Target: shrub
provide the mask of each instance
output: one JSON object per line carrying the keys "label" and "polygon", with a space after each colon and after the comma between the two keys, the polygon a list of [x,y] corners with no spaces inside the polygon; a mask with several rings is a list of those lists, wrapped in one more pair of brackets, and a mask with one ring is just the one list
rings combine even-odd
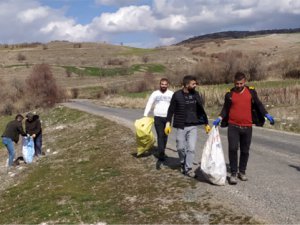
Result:
{"label": "shrub", "polygon": [[74,43],[73,46],[73,48],[81,48],[82,46],[82,44],[80,43]]}
{"label": "shrub", "polygon": [[8,102],[4,103],[1,110],[1,114],[6,115],[12,115],[15,109],[14,108],[13,104],[11,102]]}
{"label": "shrub", "polygon": [[71,97],[75,99],[78,98],[79,94],[79,89],[77,88],[72,88],[71,91]]}
{"label": "shrub", "polygon": [[146,64],[149,60],[149,56],[145,55],[142,57],[142,61]]}
{"label": "shrub", "polygon": [[289,71],[284,74],[283,77],[285,79],[290,78],[295,79],[299,79],[300,77],[300,69],[293,69]]}
{"label": "shrub", "polygon": [[115,66],[119,65],[123,65],[125,62],[125,61],[118,58],[111,58],[107,60],[107,65],[117,65]]}
{"label": "shrub", "polygon": [[63,93],[63,90],[57,86],[56,81],[52,73],[50,66],[47,64],[41,64],[34,66],[34,67],[32,72],[26,80],[26,84],[29,95],[32,100],[34,100],[35,106],[36,107],[49,107],[54,106],[55,103],[62,101],[65,97]]}
{"label": "shrub", "polygon": [[133,83],[128,84],[125,86],[125,90],[130,93],[135,93],[144,92],[146,91],[151,90],[156,86],[156,82],[154,77],[152,73],[145,73],[143,79],[135,82]]}
{"label": "shrub", "polygon": [[17,58],[18,61],[22,61],[26,60],[26,56],[21,53],[18,53]]}

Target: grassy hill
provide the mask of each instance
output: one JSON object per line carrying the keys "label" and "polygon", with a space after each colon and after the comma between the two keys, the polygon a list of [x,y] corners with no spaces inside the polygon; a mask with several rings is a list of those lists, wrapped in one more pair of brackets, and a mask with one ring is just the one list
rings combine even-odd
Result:
{"label": "grassy hill", "polygon": [[[144,107],[146,94],[157,87],[158,80],[162,77],[169,77],[174,90],[180,86],[180,82],[184,74],[195,74],[202,87],[200,91],[205,92],[206,102],[212,102],[213,107],[212,111],[218,111],[223,99],[224,89],[209,88],[211,84],[219,84],[228,83],[229,87],[232,82],[232,77],[237,70],[241,70],[247,73],[250,81],[256,81],[256,87],[261,81],[260,90],[266,96],[272,96],[272,98],[267,97],[263,100],[265,104],[272,105],[284,108],[283,117],[277,118],[284,121],[288,118],[295,118],[293,111],[288,108],[294,104],[299,105],[300,101],[299,86],[298,81],[300,77],[300,33],[270,34],[266,31],[263,35],[249,36],[241,38],[229,39],[209,39],[191,41],[175,46],[168,46],[151,49],[134,48],[125,46],[118,46],[102,43],[74,43],[63,41],[56,41],[44,44],[38,43],[28,44],[0,45],[0,81],[3,85],[5,93],[19,90],[26,78],[32,71],[35,64],[46,63],[51,66],[53,74],[59,85],[67,89],[67,96],[73,98],[86,98],[101,99],[101,104],[136,107]],[[12,94],[12,102],[16,102],[17,97]],[[274,82],[279,82],[279,86],[273,86]],[[15,109],[23,110],[16,104]]]}
{"label": "grassy hill", "polygon": [[[135,136],[130,130],[105,119],[62,107],[58,107],[52,110],[41,112],[45,127],[44,132],[44,143],[47,156],[30,165],[23,165],[15,169],[13,178],[1,173],[0,178],[3,182],[9,180],[13,185],[5,190],[0,190],[0,224],[7,224],[134,224],[189,224],[193,223],[202,224],[230,223],[235,224],[258,224],[255,219],[236,211],[232,211],[225,203],[221,205],[215,198],[212,193],[196,190],[197,180],[185,178],[179,173],[179,167],[157,171],[155,167],[156,160],[153,156],[142,158],[136,158]],[[4,118],[0,118],[1,123]]]}

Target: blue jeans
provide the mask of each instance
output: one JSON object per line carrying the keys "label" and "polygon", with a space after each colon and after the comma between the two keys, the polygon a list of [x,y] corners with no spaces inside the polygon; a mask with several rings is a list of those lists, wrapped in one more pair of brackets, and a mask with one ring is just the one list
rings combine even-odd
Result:
{"label": "blue jeans", "polygon": [[12,139],[6,137],[2,137],[2,142],[6,147],[8,151],[9,155],[9,158],[8,165],[11,166],[13,165],[14,157],[15,157],[14,144],[12,140]]}
{"label": "blue jeans", "polygon": [[35,156],[38,156],[42,154],[42,134],[38,135],[35,139],[34,137],[34,140]]}

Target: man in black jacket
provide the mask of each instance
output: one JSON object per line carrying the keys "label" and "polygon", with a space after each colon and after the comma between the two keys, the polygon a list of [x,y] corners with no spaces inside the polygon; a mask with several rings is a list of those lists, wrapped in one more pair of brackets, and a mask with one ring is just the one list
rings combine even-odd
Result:
{"label": "man in black jacket", "polygon": [[[270,116],[259,99],[255,90],[253,87],[245,86],[246,78],[245,73],[237,72],[234,79],[234,87],[225,96],[225,101],[221,112],[218,118],[213,123],[214,126],[218,126],[221,122],[221,127],[228,127],[229,158],[231,175],[229,181],[230,184],[237,184],[237,177],[243,181],[247,181],[246,172],[252,136],[252,124],[259,126],[263,126],[265,122],[265,116],[270,122],[273,125],[275,121],[271,115]],[[240,152],[239,169],[238,166],[238,149],[240,146]]]}
{"label": "man in black jacket", "polygon": [[197,138],[197,126],[205,124],[205,129],[208,134],[210,130],[208,123],[208,119],[203,107],[203,101],[199,94],[195,89],[197,85],[196,77],[188,75],[183,78],[183,88],[175,92],[172,97],[168,111],[167,116],[167,123],[165,129],[165,133],[168,135],[171,131],[170,125],[174,114],[173,126],[176,130],[176,137],[177,149],[179,156],[182,168],[182,172],[186,175],[191,177],[195,177],[194,171],[192,169],[195,153],[195,149]]}
{"label": "man in black jacket", "polygon": [[13,163],[15,155],[14,145],[13,142],[18,143],[19,137],[19,135],[26,136],[26,134],[23,129],[22,122],[22,120],[25,118],[20,114],[18,114],[15,118],[15,120],[11,121],[8,123],[4,132],[2,135],[2,142],[6,147],[8,151],[9,156],[8,161],[8,165],[9,167],[13,165]]}
{"label": "man in black jacket", "polygon": [[33,137],[35,150],[35,156],[41,156],[42,154],[42,130],[41,123],[39,119],[39,116],[30,112],[26,115],[25,127],[26,133]]}

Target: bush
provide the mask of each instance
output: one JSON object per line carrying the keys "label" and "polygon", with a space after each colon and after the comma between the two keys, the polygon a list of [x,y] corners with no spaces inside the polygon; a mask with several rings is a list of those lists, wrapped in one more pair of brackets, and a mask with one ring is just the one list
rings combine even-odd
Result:
{"label": "bush", "polygon": [[127,84],[125,87],[125,91],[129,92],[130,93],[136,93],[143,92],[151,90],[157,85],[154,77],[153,74],[149,73],[145,73],[143,79],[135,82],[133,83]]}
{"label": "bush", "polygon": [[80,43],[74,43],[73,46],[73,48],[81,48],[82,46],[82,44]]}
{"label": "bush", "polygon": [[300,79],[300,69],[295,69],[291,70],[287,72],[283,75],[283,79],[290,79],[288,78],[293,79]]}
{"label": "bush", "polygon": [[21,53],[18,53],[17,58],[18,61],[22,61],[26,60],[26,56]]}
{"label": "bush", "polygon": [[11,115],[13,114],[15,109],[12,103],[11,102],[7,102],[2,106],[1,113],[1,114],[6,115]]}
{"label": "bush", "polygon": [[71,97],[75,99],[78,98],[79,94],[79,89],[77,88],[72,88],[71,91]]}
{"label": "bush", "polygon": [[41,64],[34,66],[34,67],[32,72],[26,80],[26,87],[28,91],[29,95],[32,100],[34,100],[35,106],[36,107],[50,107],[54,106],[54,104],[61,101],[65,98],[63,90],[57,86],[56,81],[52,73],[50,66],[47,64]]}
{"label": "bush", "polygon": [[115,66],[122,65],[126,62],[125,61],[118,58],[112,58],[114,59],[111,58],[107,60],[107,65],[114,65]]}

